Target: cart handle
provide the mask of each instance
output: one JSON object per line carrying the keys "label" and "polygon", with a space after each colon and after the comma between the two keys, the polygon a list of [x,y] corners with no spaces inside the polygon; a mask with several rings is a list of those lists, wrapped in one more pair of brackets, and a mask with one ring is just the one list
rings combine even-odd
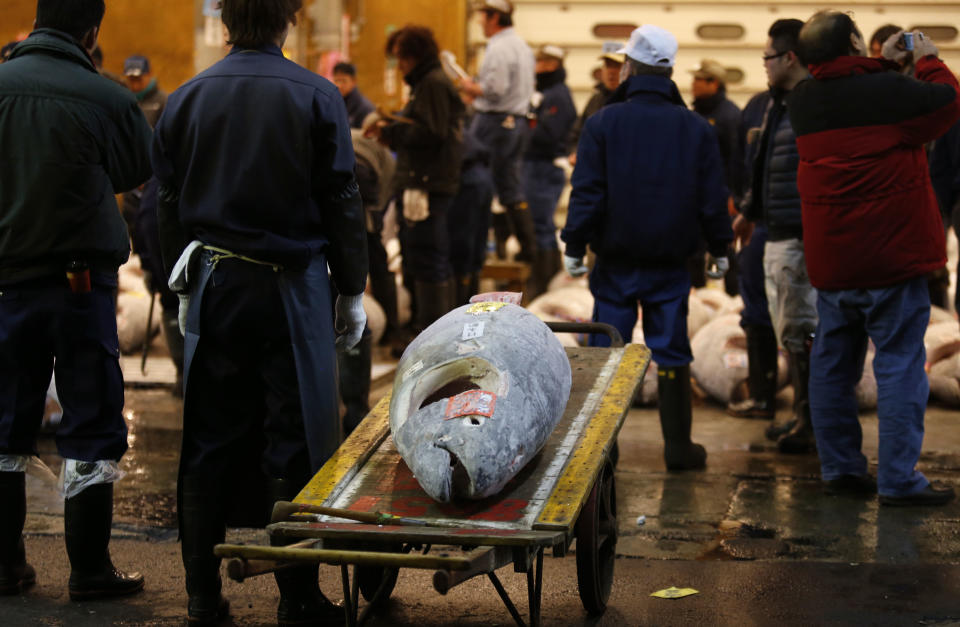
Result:
{"label": "cart handle", "polygon": [[580,333],[605,334],[610,338],[612,347],[618,348],[624,346],[624,342],[618,330],[613,326],[607,323],[591,322],[557,322],[551,321],[546,323],[549,329],[556,333]]}

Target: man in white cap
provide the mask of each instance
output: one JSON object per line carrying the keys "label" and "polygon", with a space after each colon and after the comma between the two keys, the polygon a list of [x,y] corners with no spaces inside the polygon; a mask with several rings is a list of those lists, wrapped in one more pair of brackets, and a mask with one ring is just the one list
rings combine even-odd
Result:
{"label": "man in white cap", "polygon": [[[692,417],[689,364],[692,359],[686,324],[690,278],[684,262],[697,248],[702,233],[711,255],[711,277],[720,278],[730,266],[725,254],[732,235],[727,209],[727,191],[717,138],[708,122],[686,108],[671,77],[678,45],[676,39],[667,31],[649,24],[634,30],[625,49],[628,77],[608,104],[586,122],[580,139],[567,222],[560,236],[566,243],[564,265],[573,277],[587,273],[583,260],[588,243],[597,257],[589,278],[595,301],[593,320],[613,324],[624,338],[631,338],[637,319],[637,303],[642,305],[644,338],[658,366],[658,387],[661,425],[665,443],[664,459],[668,470],[704,468],[706,450],[691,440]],[[590,345],[609,345],[609,340],[593,334]]]}
{"label": "man in white cap", "polygon": [[513,28],[513,4],[508,0],[484,0],[479,6],[479,22],[488,41],[480,71],[475,80],[463,79],[459,88],[473,98],[476,114],[472,123],[472,131],[491,150],[491,163],[497,195],[506,212],[492,215],[499,257],[505,257],[505,242],[512,229],[521,244],[520,261],[534,262],[537,249],[534,226],[522,186],[522,155],[527,133],[526,118],[534,91],[534,55],[529,47]]}

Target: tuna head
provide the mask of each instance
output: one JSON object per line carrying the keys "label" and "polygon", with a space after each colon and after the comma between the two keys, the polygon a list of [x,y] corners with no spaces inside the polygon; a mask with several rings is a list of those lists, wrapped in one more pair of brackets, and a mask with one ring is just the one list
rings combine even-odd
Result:
{"label": "tuna head", "polygon": [[479,499],[497,493],[540,449],[562,415],[568,398],[571,378],[569,362],[560,343],[543,323],[518,306],[502,305],[486,312],[469,305],[449,313],[431,326],[412,343],[399,364],[391,404],[390,424],[395,445],[426,493],[442,503],[462,498]]}

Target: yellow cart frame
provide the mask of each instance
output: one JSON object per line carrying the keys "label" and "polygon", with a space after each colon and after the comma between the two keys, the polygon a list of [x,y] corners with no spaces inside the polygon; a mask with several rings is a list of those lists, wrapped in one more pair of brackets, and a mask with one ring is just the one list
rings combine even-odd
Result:
{"label": "yellow cart frame", "polygon": [[[277,509],[268,533],[297,543],[285,546],[217,545],[215,554],[228,560],[228,575],[237,581],[305,562],[340,565],[347,625],[361,625],[376,606],[390,596],[400,568],[434,569],[433,585],[440,594],[473,577],[486,573],[517,625],[527,625],[494,572],[512,563],[516,572],[526,573],[530,626],[539,625],[544,550],[550,548],[554,557],[563,557],[575,538],[580,598],[588,612],[597,616],[604,612],[611,588],[617,535],[615,473],[617,436],[650,362],[650,351],[642,345],[623,345],[617,332],[607,325],[572,323],[549,323],[554,332],[600,332],[610,334],[613,348],[567,348],[573,379],[565,414],[541,452],[498,494],[482,501],[439,505],[422,492],[393,445],[389,430],[389,393],[378,404],[295,498],[295,506],[335,508],[349,518],[352,512],[375,512],[385,524],[360,523],[323,515]],[[369,601],[360,614],[359,594]],[[352,583],[347,568],[354,564]]]}

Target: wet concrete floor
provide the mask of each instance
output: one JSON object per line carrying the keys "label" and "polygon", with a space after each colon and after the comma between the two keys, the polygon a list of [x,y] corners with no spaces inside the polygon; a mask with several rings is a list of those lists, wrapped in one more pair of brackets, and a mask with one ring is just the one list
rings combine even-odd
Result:
{"label": "wet concrete floor", "polygon": [[[937,508],[879,508],[875,500],[826,496],[822,493],[816,456],[782,456],[762,437],[766,422],[732,419],[716,404],[702,401],[695,406],[694,437],[708,448],[707,470],[667,474],[662,463],[662,442],[656,408],[632,408],[619,438],[620,460],[617,471],[619,516],[618,567],[610,609],[602,619],[588,618],[578,603],[575,559],[546,560],[544,624],[616,625],[621,624],[960,624],[960,502]],[[164,388],[126,390],[130,449],[121,466],[128,474],[116,487],[114,554],[120,566],[148,568],[148,592],[118,607],[110,604],[70,604],[65,598],[65,558],[62,547],[62,502],[50,486],[30,476],[27,533],[28,555],[43,568],[40,586],[24,597],[0,600],[0,612],[16,624],[180,624],[185,600],[175,527],[175,485],[180,433],[180,402]],[[405,570],[386,615],[373,621],[373,625],[512,624],[487,581],[474,580],[442,598],[431,589],[428,572]],[[921,471],[960,490],[960,411],[933,406],[929,408]],[[269,577],[228,586],[236,624],[268,624],[274,620],[275,589]],[[700,588],[700,595],[677,601],[649,599],[649,592],[672,585]],[[865,453],[876,471],[876,414],[863,414]],[[320,577],[331,598],[339,599],[339,570],[324,566]],[[502,578],[519,603],[525,590],[524,577],[507,572]],[[41,442],[41,457],[56,472],[60,466],[52,439]],[[263,530],[233,530],[232,541],[266,542]],[[780,414],[788,414],[789,390],[781,394]]]}

